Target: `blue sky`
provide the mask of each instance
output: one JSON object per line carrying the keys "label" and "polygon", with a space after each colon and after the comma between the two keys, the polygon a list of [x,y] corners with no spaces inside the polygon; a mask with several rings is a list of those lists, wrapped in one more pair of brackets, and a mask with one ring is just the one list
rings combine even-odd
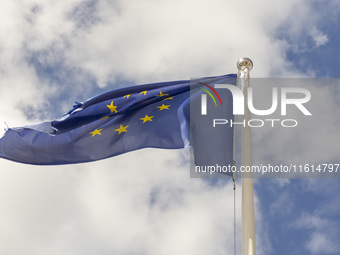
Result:
{"label": "blue sky", "polygon": [[[339,1],[288,0],[274,3],[268,0],[249,1],[193,0],[145,0],[60,1],[24,0],[1,2],[0,48],[0,135],[4,134],[5,122],[11,127],[25,125],[59,117],[70,109],[75,101],[82,101],[104,91],[136,84],[232,73],[236,73],[236,62],[241,57],[248,56],[255,62],[251,77],[329,77],[338,78],[340,9]],[[231,181],[223,179],[212,182],[189,178],[188,150],[169,151],[146,149],[95,163],[52,167],[36,167],[0,160],[0,253],[5,254],[211,254],[233,254],[232,227],[233,197]],[[339,254],[340,211],[340,182],[336,179],[255,179],[257,254]],[[310,86],[312,94],[323,103],[312,110],[322,117],[320,121],[314,118],[301,130],[289,134],[275,130],[253,134],[254,162],[289,162],[296,160],[339,164],[338,149],[340,118],[338,85]],[[240,213],[241,189],[238,183],[237,196],[237,212],[238,254],[240,254]],[[327,110],[328,114],[320,115],[321,110]],[[307,126],[314,123],[318,129]]]}

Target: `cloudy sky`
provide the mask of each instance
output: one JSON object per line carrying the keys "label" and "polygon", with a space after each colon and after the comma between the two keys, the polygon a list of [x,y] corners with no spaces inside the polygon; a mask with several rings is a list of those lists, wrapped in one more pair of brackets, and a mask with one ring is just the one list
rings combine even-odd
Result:
{"label": "cloudy sky", "polygon": [[[0,136],[7,126],[12,127],[58,118],[72,107],[74,101],[82,101],[104,91],[136,84],[235,73],[237,60],[245,55],[254,61],[253,77],[327,77],[338,78],[340,13],[339,1],[291,0],[275,2],[267,0],[250,1],[212,0],[118,0],[94,1],[7,0],[0,3]],[[225,179],[213,181],[189,178],[188,150],[173,151],[145,149],[102,161],[85,164],[50,167],[29,166],[0,159],[0,254],[63,254],[67,255],[84,254],[233,254],[233,198],[232,183]],[[340,212],[340,182],[336,179],[275,179],[255,179],[255,197],[257,254],[339,254]],[[340,163],[338,146],[340,118],[339,83],[335,82],[321,86],[312,84],[309,88],[316,103],[313,107],[313,119],[304,123],[301,128],[290,132],[275,129],[253,132],[253,162],[271,163]],[[237,193],[237,235],[240,236],[241,190],[238,184]],[[240,238],[238,238],[238,251],[240,255]]]}

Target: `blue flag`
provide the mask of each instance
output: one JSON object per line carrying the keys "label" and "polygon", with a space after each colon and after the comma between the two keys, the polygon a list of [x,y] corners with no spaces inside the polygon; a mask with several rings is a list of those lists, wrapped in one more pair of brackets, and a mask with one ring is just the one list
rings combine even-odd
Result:
{"label": "blue flag", "polygon": [[[190,80],[157,83],[130,87],[107,92],[92,98],[82,103],[77,103],[65,116],[60,119],[24,127],[8,129],[0,141],[0,157],[18,162],[40,165],[52,165],[77,163],[93,161],[107,158],[138,149],[151,147],[155,148],[174,149],[182,148],[190,145],[190,129],[190,113],[189,109],[190,101],[190,90],[201,88],[203,83],[212,85],[218,83],[235,83],[236,74]],[[231,151],[227,153],[229,161],[232,154],[232,143],[228,145]]]}

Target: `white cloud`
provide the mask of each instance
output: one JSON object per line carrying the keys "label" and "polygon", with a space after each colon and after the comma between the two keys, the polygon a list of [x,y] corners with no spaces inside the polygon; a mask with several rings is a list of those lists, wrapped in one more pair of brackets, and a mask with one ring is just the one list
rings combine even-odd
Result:
{"label": "white cloud", "polygon": [[323,33],[319,30],[314,27],[313,27],[310,32],[311,35],[315,43],[315,46],[318,47],[319,47],[326,44],[329,40],[327,35]]}
{"label": "white cloud", "polygon": [[306,247],[310,250],[312,254],[326,254],[333,253],[333,254],[339,251],[339,247],[338,244],[333,241],[332,241],[326,233],[313,233],[311,237],[310,241],[307,242]]}
{"label": "white cloud", "polygon": [[316,215],[307,214],[303,214],[294,224],[296,225],[294,226],[298,228],[315,229],[324,229],[329,225],[329,221],[326,219],[322,219],[320,216]]}
{"label": "white cloud", "polygon": [[273,181],[276,187],[282,188],[290,184],[291,183],[290,179],[286,178],[277,178],[279,179],[274,179]]}
{"label": "white cloud", "polygon": [[[236,71],[236,62],[239,57],[248,56],[254,60],[253,76],[286,75],[299,75],[285,58],[289,43],[276,37],[277,30],[293,17],[291,26],[284,31],[288,34],[298,33],[304,29],[300,24],[301,20],[316,23],[305,1],[290,0],[277,2],[274,6],[269,0],[238,2],[216,0],[184,1],[71,1],[29,1],[6,1],[1,3],[0,14],[2,20],[0,27],[0,128],[4,119],[12,128],[53,116],[45,109],[64,108],[64,95],[53,96],[65,91],[69,94],[85,94],[95,80],[99,86],[105,86],[107,81],[126,80],[144,82],[228,73]],[[129,154],[96,163],[72,166],[42,167],[28,166],[0,160],[0,224],[1,254],[90,254],[109,253],[130,254],[136,252],[151,254],[183,253],[188,254],[223,254],[227,251],[232,251],[232,192],[229,186],[211,186],[199,179],[190,179],[188,169],[176,163],[179,157],[177,152],[149,150]],[[314,34],[316,44],[323,45],[326,41],[322,31]],[[266,251],[270,246],[265,238],[260,239],[260,250]],[[261,236],[266,236],[262,220],[257,217]],[[53,105],[51,98],[60,101]],[[271,149],[260,148],[265,152]]]}
{"label": "white cloud", "polygon": [[[117,158],[89,164],[64,167],[39,167],[20,165],[5,161],[1,162],[0,181],[1,192],[0,199],[2,209],[0,213],[1,225],[0,235],[3,242],[0,248],[2,252],[14,249],[13,254],[36,254],[44,251],[50,254],[77,254],[109,253],[129,254],[137,252],[148,254],[170,254],[181,252],[188,254],[224,254],[226,250],[232,251],[233,222],[233,194],[231,182],[212,186],[201,179],[188,179],[189,173],[187,168],[177,163],[178,152],[162,150],[145,150],[140,153],[129,153]],[[240,226],[239,216],[236,224]],[[236,210],[240,213],[240,204]]]}
{"label": "white cloud", "polygon": [[305,248],[313,254],[329,254],[329,253],[333,254],[339,252],[340,248],[337,241],[338,232],[336,223],[326,218],[323,218],[316,214],[304,213],[292,224],[292,227],[304,230],[308,230],[308,240],[304,244]]}
{"label": "white cloud", "polygon": [[[292,25],[286,30],[286,34],[303,31],[303,27],[299,26],[301,19],[311,19],[313,11],[306,6],[304,1],[287,1],[273,5],[264,0],[259,5],[249,1],[243,4],[216,0],[186,1],[81,1],[28,1],[22,2],[14,1],[3,3],[0,13],[3,21],[0,25],[1,76],[0,89],[2,97],[0,109],[10,108],[15,111],[9,115],[6,110],[1,110],[1,116],[15,126],[18,118],[24,111],[31,121],[35,121],[45,116],[51,118],[47,112],[43,116],[37,112],[49,104],[48,99],[55,96],[56,91],[81,92],[95,80],[99,86],[105,86],[107,81],[126,79],[140,83],[145,82],[236,72],[235,63],[239,57],[246,56],[252,57],[256,66],[252,72],[253,76],[284,75],[296,75],[293,66],[285,60],[286,42],[275,37],[276,30],[289,19]],[[320,29],[315,32],[315,37],[318,44],[323,43]],[[19,118],[26,123],[25,115]],[[301,11],[299,16],[294,15],[296,11]],[[63,101],[60,107],[66,110]],[[317,22],[313,18],[310,23]]]}
{"label": "white cloud", "polygon": [[[267,102],[264,109],[268,106],[267,94],[272,90],[267,88],[271,81],[276,87],[285,86],[299,87],[309,89],[312,99],[304,106],[311,112],[312,116],[304,116],[298,109],[293,107],[287,108],[287,116],[281,115],[280,110],[270,116],[266,116],[262,119],[277,119],[281,120],[288,119],[295,119],[298,123],[297,127],[293,128],[283,128],[278,120],[274,128],[269,123],[262,128],[252,128],[254,155],[256,160],[256,164],[269,163],[276,165],[282,164],[286,166],[290,166],[290,164],[302,165],[306,164],[318,166],[319,163],[328,162],[336,162],[339,154],[339,148],[337,142],[340,138],[337,131],[340,124],[339,100],[337,96],[339,92],[338,80],[334,79],[282,79],[280,80],[270,80],[266,81],[262,80],[253,80],[254,87],[256,87],[257,95],[261,95],[261,97],[255,95],[254,101],[263,103]],[[321,173],[322,177],[326,177],[326,173]],[[261,116],[257,116],[253,118],[258,118]],[[287,175],[283,177],[291,177]],[[308,175],[300,175],[305,177]]]}
{"label": "white cloud", "polygon": [[286,192],[280,192],[280,194],[278,194],[275,200],[270,206],[270,214],[273,215],[286,215],[291,213],[294,207],[295,206],[294,201],[291,196],[290,193]]}

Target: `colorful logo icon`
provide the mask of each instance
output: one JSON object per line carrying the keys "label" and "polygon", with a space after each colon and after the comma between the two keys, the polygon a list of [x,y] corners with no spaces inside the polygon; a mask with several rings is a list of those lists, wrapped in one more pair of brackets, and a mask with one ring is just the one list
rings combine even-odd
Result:
{"label": "colorful logo icon", "polygon": [[[201,83],[201,82],[199,83],[205,86],[211,90],[217,97],[222,107],[222,101],[219,95],[215,89],[211,86],[205,83]],[[217,106],[217,102],[216,102],[215,98],[211,92],[204,88],[199,88],[204,91],[211,97],[215,104],[215,106]]]}

